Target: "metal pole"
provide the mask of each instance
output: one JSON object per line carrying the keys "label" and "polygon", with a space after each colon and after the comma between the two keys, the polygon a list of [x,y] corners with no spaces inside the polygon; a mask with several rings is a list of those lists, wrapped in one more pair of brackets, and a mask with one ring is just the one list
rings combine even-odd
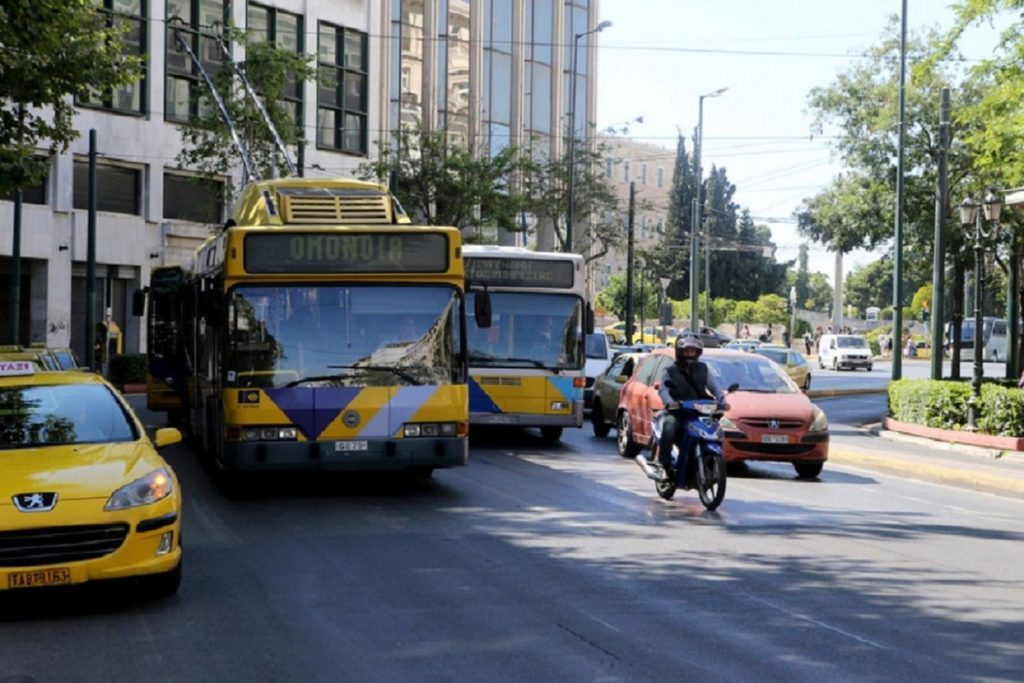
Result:
{"label": "metal pole", "polygon": [[634,224],[635,202],[635,182],[630,182],[627,230],[627,268],[625,322],[625,329],[626,343],[631,344],[634,331],[633,321],[634,317],[633,297],[634,273],[634,255],[635,237]]}
{"label": "metal pole", "polygon": [[697,335],[698,325],[698,267],[696,229],[695,227],[698,214],[698,210],[697,205],[698,201],[695,197],[692,201],[691,224],[689,268],[690,276],[689,298],[690,302],[689,320],[690,332]]}
{"label": "metal pole", "polygon": [[[645,274],[644,269],[645,265],[643,261],[640,261],[638,265],[640,273],[639,292],[639,326],[640,344],[645,343],[644,336],[644,317],[645,311],[644,284]],[[631,339],[629,343],[633,343]]]}
{"label": "metal pole", "polygon": [[705,288],[704,292],[705,296],[705,304],[704,308],[705,312],[704,321],[704,326],[711,327],[710,302],[710,226],[711,220],[705,218],[704,225],[704,236],[705,240],[704,261]]}
{"label": "metal pole", "polygon": [[19,186],[14,193],[14,212],[11,279],[10,290],[10,344],[20,344],[21,278],[21,242],[23,191]]}
{"label": "metal pole", "polygon": [[943,88],[940,97],[940,145],[938,165],[938,178],[934,226],[933,269],[933,293],[930,310],[932,330],[931,379],[937,380],[942,379],[943,361],[944,284],[946,206],[948,199],[948,156],[950,128],[950,88]]}
{"label": "metal pole", "polygon": [[90,129],[89,134],[87,238],[86,303],[85,319],[86,367],[91,370],[95,369],[95,334],[96,272],[96,233],[97,183],[96,168],[97,152],[96,133],[95,129]]}
{"label": "metal pole", "polygon": [[972,431],[977,429],[977,422],[979,415],[979,405],[983,372],[982,348],[983,335],[982,286],[982,247],[981,243],[982,227],[982,212],[979,204],[977,211],[975,230],[974,257],[975,255],[974,312],[975,322],[973,340],[973,364],[972,395],[968,402],[969,413],[968,418],[968,429]]}
{"label": "metal pole", "polygon": [[573,252],[573,231],[575,206],[574,202],[575,180],[575,123],[578,40],[584,34],[576,34],[574,38],[571,65],[571,72],[568,140],[569,146],[569,166],[566,237],[563,251],[569,253]]}
{"label": "metal pole", "polygon": [[698,310],[699,270],[698,243],[697,236],[701,221],[701,213],[700,200],[702,181],[701,161],[703,104],[704,95],[699,97],[698,127],[695,143],[694,165],[695,191],[693,202],[690,248],[690,297],[691,301],[690,328],[692,334],[698,334]]}
{"label": "metal pole", "polygon": [[1016,379],[1019,375],[1019,358],[1018,339],[1020,331],[1019,320],[1019,288],[1020,284],[1019,277],[1020,264],[1019,245],[1016,229],[1012,229],[1010,237],[1010,249],[1007,300],[1007,341],[1006,378]]}
{"label": "metal pole", "polygon": [[[902,313],[902,270],[904,186],[905,88],[907,16],[907,0],[902,0],[900,53],[898,134],[897,187],[894,250],[893,311],[893,328],[894,338],[902,341],[903,318]],[[902,375],[902,360],[901,353],[893,353],[891,380],[899,380]]]}

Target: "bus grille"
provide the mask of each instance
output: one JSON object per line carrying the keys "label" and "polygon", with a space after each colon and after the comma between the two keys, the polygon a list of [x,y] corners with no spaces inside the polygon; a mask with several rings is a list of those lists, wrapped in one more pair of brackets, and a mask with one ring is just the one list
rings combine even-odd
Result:
{"label": "bus grille", "polygon": [[337,193],[314,195],[283,195],[282,200],[282,213],[284,222],[290,224],[391,224],[388,196],[380,193],[346,195]]}
{"label": "bus grille", "polygon": [[128,524],[119,524],[52,527],[0,532],[0,567],[29,567],[89,560],[109,555],[120,548],[127,536],[129,529]]}

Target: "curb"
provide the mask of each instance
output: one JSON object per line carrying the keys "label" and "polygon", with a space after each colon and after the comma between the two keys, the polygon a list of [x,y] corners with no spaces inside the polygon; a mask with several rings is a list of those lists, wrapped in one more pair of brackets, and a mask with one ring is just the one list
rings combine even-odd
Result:
{"label": "curb", "polygon": [[965,487],[1002,495],[1024,497],[1024,480],[1008,478],[988,473],[882,456],[870,455],[840,448],[830,445],[829,460],[841,464],[853,465],[897,475],[906,476],[915,479]]}
{"label": "curb", "polygon": [[809,390],[804,394],[809,398],[826,398],[859,395],[879,394],[887,392],[887,387],[872,388],[831,389],[815,390]]}

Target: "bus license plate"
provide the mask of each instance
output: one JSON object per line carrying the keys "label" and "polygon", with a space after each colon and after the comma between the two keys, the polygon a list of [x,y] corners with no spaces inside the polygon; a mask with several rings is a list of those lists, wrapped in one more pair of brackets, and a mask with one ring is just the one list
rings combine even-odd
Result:
{"label": "bus license plate", "polygon": [[335,452],[360,452],[368,450],[368,441],[364,440],[360,440],[358,441],[341,441],[335,442]]}
{"label": "bus license plate", "polygon": [[71,584],[71,574],[69,568],[54,568],[54,569],[14,572],[8,575],[8,587],[12,589]]}
{"label": "bus license plate", "polygon": [[762,435],[761,439],[762,443],[771,444],[786,444],[790,443],[790,437],[786,435]]}

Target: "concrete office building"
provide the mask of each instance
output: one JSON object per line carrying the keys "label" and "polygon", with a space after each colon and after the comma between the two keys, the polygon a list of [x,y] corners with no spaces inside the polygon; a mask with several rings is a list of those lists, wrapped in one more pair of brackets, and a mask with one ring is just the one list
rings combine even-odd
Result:
{"label": "concrete office building", "polygon": [[[131,292],[148,284],[152,267],[186,262],[194,250],[227,216],[222,182],[195,182],[194,173],[175,162],[181,147],[181,124],[196,114],[197,96],[205,91],[198,68],[175,43],[168,19],[180,17],[180,29],[208,70],[223,64],[213,37],[228,22],[281,46],[316,56],[317,67],[336,87],[301,82],[284,96],[304,130],[305,175],[352,175],[399,126],[421,122],[487,153],[508,144],[533,144],[547,154],[562,154],[567,126],[573,37],[597,24],[596,0],[267,0],[260,2],[217,0],[94,0],[104,20],[128,25],[127,48],[147,58],[140,82],[78,104],[75,125],[82,134],[66,153],[54,159],[42,184],[23,190],[21,310],[8,311],[13,233],[13,202],[0,197],[0,336],[6,338],[10,315],[20,315],[21,343],[38,342],[71,347],[82,357],[90,337],[85,327],[88,130],[96,129],[99,154],[98,184],[96,321],[109,315],[125,333],[125,352],[145,350],[145,329],[131,314]],[[593,81],[596,63],[591,34],[579,40],[576,119],[578,136],[590,131],[595,109]],[[235,59],[245,56],[235,45]]]}

